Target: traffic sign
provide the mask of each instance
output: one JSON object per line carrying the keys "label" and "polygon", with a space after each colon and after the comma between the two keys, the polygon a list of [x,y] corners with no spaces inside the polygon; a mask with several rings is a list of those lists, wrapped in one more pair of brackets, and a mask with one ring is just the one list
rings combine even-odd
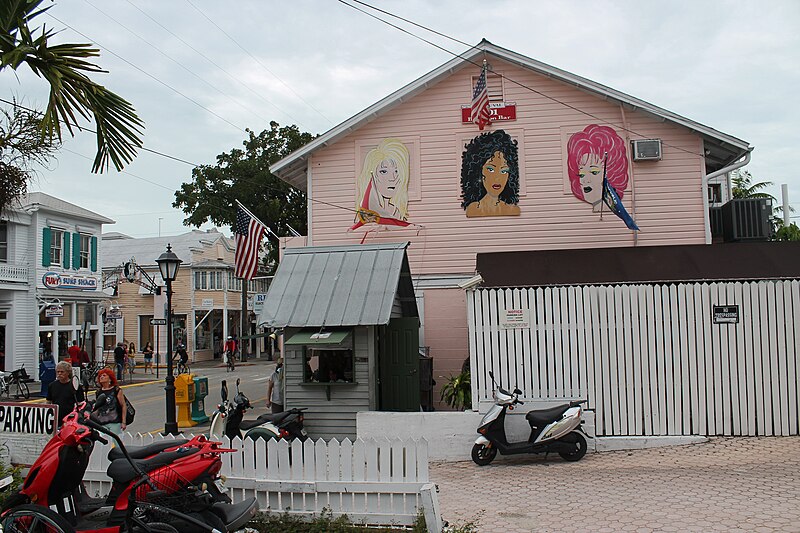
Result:
{"label": "traffic sign", "polygon": [[150,319],[150,325],[153,326],[165,326],[166,324],[166,319],[157,319],[154,318]]}

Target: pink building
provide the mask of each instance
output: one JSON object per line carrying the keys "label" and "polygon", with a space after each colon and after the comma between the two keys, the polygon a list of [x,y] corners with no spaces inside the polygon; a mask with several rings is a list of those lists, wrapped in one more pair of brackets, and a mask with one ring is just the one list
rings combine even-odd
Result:
{"label": "pink building", "polygon": [[[407,250],[421,322],[420,345],[430,347],[437,382],[459,371],[469,353],[465,291],[459,286],[476,275],[476,254],[515,251],[710,244],[711,240],[707,190],[708,181],[724,180],[726,173],[749,160],[749,143],[618,91],[483,41],[461,58],[455,58],[347,120],[271,167],[273,174],[308,193],[308,246],[411,242]],[[470,103],[485,59],[488,68],[486,80],[492,122],[481,131],[470,119]],[[601,202],[604,172],[640,231],[632,231]],[[509,264],[508,269],[525,269],[524,264]]]}

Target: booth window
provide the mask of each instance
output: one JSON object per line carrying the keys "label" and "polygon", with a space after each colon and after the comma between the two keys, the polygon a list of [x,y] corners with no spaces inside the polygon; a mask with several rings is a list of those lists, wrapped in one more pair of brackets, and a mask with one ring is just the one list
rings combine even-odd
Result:
{"label": "booth window", "polygon": [[303,383],[320,383],[324,384],[341,383],[354,383],[354,354],[352,330],[319,331],[303,330],[287,340],[286,344],[302,346],[303,354]]}

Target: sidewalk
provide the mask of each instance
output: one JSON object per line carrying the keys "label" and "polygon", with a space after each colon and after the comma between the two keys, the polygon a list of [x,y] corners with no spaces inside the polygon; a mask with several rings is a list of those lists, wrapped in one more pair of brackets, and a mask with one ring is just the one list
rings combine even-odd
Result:
{"label": "sidewalk", "polygon": [[[124,381],[121,385],[132,385],[165,380],[167,373],[167,367],[164,363],[158,366],[158,377],[156,377],[156,373],[155,365],[153,365],[153,374],[144,373],[144,363],[138,363],[135,371],[132,376],[132,381],[127,379],[127,374]],[[202,374],[202,370],[214,368],[225,368],[226,364],[220,359],[188,363],[192,374]],[[274,362],[265,358],[250,358],[245,362],[236,362],[236,368],[266,364]]]}

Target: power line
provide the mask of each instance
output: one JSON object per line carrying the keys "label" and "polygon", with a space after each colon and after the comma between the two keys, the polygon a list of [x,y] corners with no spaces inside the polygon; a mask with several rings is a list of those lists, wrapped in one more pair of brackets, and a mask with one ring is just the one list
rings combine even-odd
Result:
{"label": "power line", "polygon": [[244,47],[221,27],[212,19],[209,17],[190,0],[186,0],[187,3],[199,13],[238,47],[259,64],[262,68],[276,79],[290,91],[299,99],[328,122],[333,125],[333,122],[319,110],[306,100],[289,85],[272,71],[259,59]]}
{"label": "power line", "polygon": [[223,96],[229,101],[235,104],[245,111],[256,116],[265,122],[270,122],[266,118],[262,116],[256,111],[243,105],[243,104],[233,97],[207,81],[206,79],[199,75],[171,56],[135,32],[124,24],[93,4],[90,0],[84,0],[84,2],[126,30],[138,39],[153,49],[157,52],[177,65],[201,82]]}
{"label": "power line", "polygon": [[153,75],[129,61],[113,51],[102,45],[95,40],[66,23],[53,15],[49,11],[45,13],[51,18],[83,37],[130,66],[160,84],[166,87],[180,96],[208,112],[239,131],[246,131],[245,128],[242,128],[200,103]]}
{"label": "power line", "polygon": [[245,83],[239,78],[234,76],[223,67],[217,63],[212,59],[183,39],[146,12],[129,0],[125,0],[132,6],[158,26],[181,42],[195,53],[202,57],[226,75],[231,80],[246,89],[258,98],[298,124],[302,126],[302,122],[298,120],[289,113],[268,99]]}
{"label": "power line", "polygon": [[[522,88],[596,120],[601,123],[608,124],[634,135],[645,138],[648,136],[617,123],[600,117],[535,89],[521,82],[515,80],[501,73],[502,78]],[[462,55],[430,41],[384,19],[366,11],[343,0],[337,0],[341,3],[353,9],[363,13],[419,40],[477,67],[482,68],[482,65]],[[466,44],[459,40],[406,19],[358,0],[351,0],[372,9],[409,23],[421,28],[459,43]],[[704,158],[705,155],[667,142],[662,139],[662,144],[686,153]],[[471,50],[478,47],[469,45]]]}
{"label": "power line", "polygon": [[[146,152],[163,157],[195,167],[202,165],[200,165],[159,151],[141,146],[139,149]],[[30,112],[42,115],[45,114],[38,110],[27,107],[17,102],[7,100],[1,97],[0,98],[0,102],[15,106]],[[79,125],[75,123],[70,123],[60,119],[58,120],[66,125],[75,127],[79,130],[83,130],[92,133],[96,134],[96,131],[88,127]]]}

